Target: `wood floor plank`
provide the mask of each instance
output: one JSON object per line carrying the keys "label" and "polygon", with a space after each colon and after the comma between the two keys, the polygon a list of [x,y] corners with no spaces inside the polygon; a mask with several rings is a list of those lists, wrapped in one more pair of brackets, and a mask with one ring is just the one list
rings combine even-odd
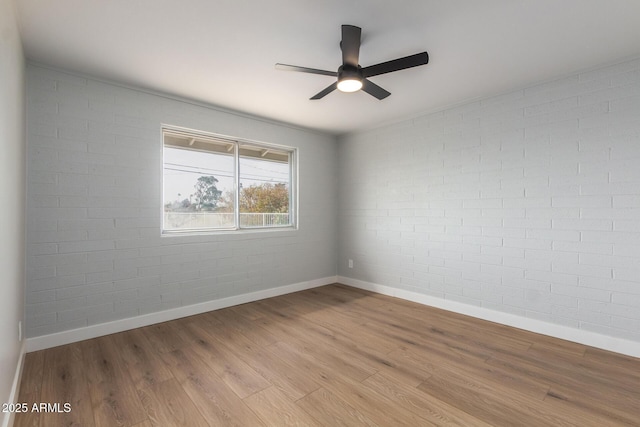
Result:
{"label": "wood floor plank", "polygon": [[436,341],[471,352],[489,355],[496,351],[518,353],[525,351],[531,346],[531,342],[514,336],[505,335],[502,328],[493,323],[477,319],[473,329],[463,327],[468,320],[455,315],[446,318],[442,313],[426,315],[416,307],[404,311],[392,303],[374,308],[359,313],[362,317],[367,318],[374,328],[377,324],[386,326],[385,331],[395,330],[401,339],[408,335],[412,340],[425,341]]}
{"label": "wood floor plank", "polygon": [[586,412],[597,418],[599,417],[633,425],[640,419],[640,377],[638,371],[630,370],[624,375],[615,364],[572,357],[563,352],[553,353],[546,352],[534,353],[535,359],[530,359],[530,352],[520,360],[519,367],[524,367],[528,366],[540,376],[548,375],[553,373],[562,372],[562,381],[553,381],[545,401],[554,402],[568,409]]}
{"label": "wood floor plank", "polygon": [[[356,299],[342,298],[336,296],[332,297],[328,294],[321,292],[319,287],[305,292],[300,292],[291,297],[290,300],[292,303],[289,307],[285,307],[284,310],[289,310],[296,309],[300,310],[299,315],[309,314],[310,315],[318,311],[324,311],[329,310],[349,314],[358,304]],[[354,315],[351,319],[353,321],[358,321],[359,317]]]}
{"label": "wood floor plank", "polygon": [[159,353],[153,348],[143,332],[139,328],[121,333],[111,335],[110,338],[124,365],[133,381],[134,385],[137,389],[156,384],[171,378],[172,374],[159,356]]}
{"label": "wood floor plank", "polygon": [[570,414],[578,414],[578,416],[588,416],[594,425],[598,422],[602,425],[620,425],[631,426],[638,425],[640,418],[640,400],[632,398],[625,398],[623,402],[618,398],[615,405],[611,405],[612,397],[609,395],[603,395],[595,388],[587,391],[581,390],[574,390],[569,387],[560,387],[554,386],[549,391],[544,401],[548,407],[553,407],[555,411]]}
{"label": "wood floor plank", "polygon": [[379,425],[325,388],[321,388],[306,396],[295,403],[302,408],[324,426],[349,426],[358,425],[374,427]]}
{"label": "wood floor plank", "polygon": [[640,359],[601,350],[342,285],[334,284],[154,325],[91,340],[27,354],[18,399],[53,404],[71,403],[71,413],[32,412],[16,416],[15,426],[86,426],[103,425],[128,427],[230,425],[353,425],[584,426],[637,426],[640,412]]}
{"label": "wood floor plank", "polygon": [[213,425],[236,426],[240,427],[247,426],[259,426],[264,425],[250,408],[220,379],[216,373],[189,348],[180,350],[162,354],[163,359],[174,373],[176,378],[195,405],[208,422]]}
{"label": "wood floor plank", "polygon": [[353,381],[347,378],[342,378],[335,376],[322,375],[323,387],[329,390],[338,397],[360,412],[366,415],[382,426],[393,426],[397,425],[416,426],[433,426],[438,425],[412,412],[407,411],[395,405],[394,401],[388,397],[368,387],[362,385],[362,383]]}
{"label": "wood floor plank", "polygon": [[637,367],[638,359],[633,357],[601,349],[590,347],[585,348],[584,359],[586,360],[595,361],[618,368],[627,372],[638,373]]}
{"label": "wood floor plank", "polygon": [[[381,351],[380,352],[375,349],[375,343],[370,342],[366,344],[352,336],[346,336],[339,332],[339,328],[332,329],[327,323],[317,320],[314,324],[318,324],[322,323],[323,328],[333,334],[329,341],[327,335],[322,331],[315,337],[308,326],[304,328],[306,336],[297,335],[299,331],[295,326],[288,332],[290,336],[294,336],[303,342],[313,343],[314,342],[326,342],[327,345],[332,346],[336,340],[340,343],[335,347],[340,349],[340,354],[347,352],[349,359],[356,361],[359,365],[368,367],[369,371],[383,371],[415,386],[416,386],[429,376],[424,374],[419,370],[413,369],[402,363],[397,363]],[[397,349],[407,344],[407,339],[397,339],[395,345],[390,344],[380,350],[390,350]],[[335,313],[325,310],[315,313],[316,319],[320,316],[330,317]],[[384,332],[385,327],[379,327],[374,330],[380,336],[384,336]],[[428,343],[425,341],[423,345],[429,347],[433,347],[433,343]],[[312,340],[307,340],[309,336],[314,337]],[[338,352],[332,351],[332,355]],[[415,342],[410,343],[417,345]]]}
{"label": "wood floor plank", "polygon": [[552,353],[564,353],[571,357],[583,357],[586,351],[587,346],[580,344],[562,340],[536,340],[530,347],[529,351],[546,350]]}
{"label": "wood floor plank", "polygon": [[244,399],[247,405],[251,407],[266,424],[281,426],[321,426],[317,421],[300,407],[292,402],[276,387],[271,387]]}
{"label": "wood floor plank", "polygon": [[367,291],[336,284],[331,285],[315,288],[308,291],[299,293],[304,297],[310,297],[317,300],[320,296],[324,302],[328,302],[331,307],[347,309],[352,306],[371,307],[384,304],[389,298]]}
{"label": "wood floor plank", "polygon": [[348,354],[353,358],[364,364],[375,369],[390,363],[385,358],[386,354],[367,344],[355,343],[343,334],[338,331],[332,330],[305,319],[292,319],[288,323],[281,320],[264,317],[256,321],[263,327],[278,335],[281,341],[288,341],[290,337],[303,341],[319,343]]}
{"label": "wood floor plank", "polygon": [[165,322],[141,328],[139,329],[147,338],[149,342],[156,352],[161,353],[167,352],[182,348],[188,344],[177,324],[180,319],[178,321],[170,322]]}
{"label": "wood floor plank", "polygon": [[210,425],[199,412],[194,404],[182,388],[176,379],[171,379],[161,383],[138,390],[138,396],[152,426],[162,427],[171,426],[198,427],[209,427]]}
{"label": "wood floor plank", "polygon": [[242,316],[250,320],[256,320],[264,316],[263,311],[259,310],[257,306],[252,303],[248,303],[246,304],[242,304],[235,306],[229,307],[229,309]]}
{"label": "wood floor plank", "polygon": [[451,371],[444,371],[435,374],[418,386],[418,389],[466,412],[492,425],[512,425],[515,419],[521,426],[565,426],[596,425],[589,417],[578,412],[571,414],[563,412],[549,410],[550,406],[541,401],[529,397],[514,390],[506,389],[498,389],[468,376],[463,373],[459,374]]}
{"label": "wood floor plank", "polygon": [[418,389],[400,383],[383,373],[380,373],[372,376],[362,383],[382,395],[386,396],[394,402],[394,406],[413,412],[418,415],[437,425],[448,425],[481,427],[483,426],[488,427],[491,425],[486,423],[470,414],[440,400],[428,394],[420,392]]}
{"label": "wood floor plank", "polygon": [[277,354],[286,354],[287,359],[293,361],[297,365],[303,366],[307,370],[311,369],[305,361],[342,376],[350,378],[356,381],[362,381],[377,372],[377,370],[362,364],[346,355],[337,353],[327,349],[320,345],[315,345],[304,342],[297,341],[293,339],[287,342],[277,342],[267,348]]}
{"label": "wood floor plank", "polygon": [[41,413],[41,427],[58,426],[65,426],[82,427],[95,426],[93,409],[88,390],[87,381],[83,367],[83,358],[82,351],[79,345],[70,344],[46,350],[43,368],[43,377],[41,397],[41,402],[50,403],[69,403],[71,407],[71,412],[55,413]]}
{"label": "wood floor plank", "polygon": [[[271,347],[285,352],[280,354],[295,361],[297,365],[304,366],[309,376],[313,378],[340,401],[357,412],[368,414],[372,411],[376,413],[375,420],[383,425],[432,425],[418,415],[395,411],[387,398],[370,390],[362,388],[362,382],[352,379],[330,365],[325,364],[317,360],[314,353],[297,353],[293,347],[287,348],[283,342]],[[385,412],[377,412],[377,407],[386,408]],[[368,402],[365,413],[363,401]],[[292,352],[287,356],[286,351]]]}
{"label": "wood floor plank", "polygon": [[[602,373],[593,376],[587,371],[578,374],[573,368],[537,358],[533,358],[528,354],[524,354],[518,357],[510,354],[499,354],[487,360],[486,363],[514,373],[520,375],[546,382],[550,386],[550,390],[556,390],[568,396],[574,396],[592,397],[596,399],[601,399],[613,407],[618,407],[640,401],[640,385],[628,387],[626,383],[616,384],[606,381],[602,382]],[[580,362],[579,358],[576,362]]]}
{"label": "wood floor plank", "polygon": [[[344,421],[350,421],[359,425],[367,425],[370,420],[360,411],[354,407],[348,399],[353,399],[348,390],[354,390],[353,385],[362,383],[360,379],[353,379],[350,374],[332,364],[324,363],[316,352],[300,351],[298,347],[289,343],[279,342],[269,347],[279,355],[290,360],[297,365],[304,367],[308,375],[323,385],[321,389],[317,390],[297,401],[298,405],[302,403],[305,408],[310,408],[312,402],[322,398],[332,407],[320,407],[309,410],[311,414],[325,425],[343,425],[335,421],[334,417],[349,415]],[[341,398],[330,390],[336,388],[344,393]],[[392,418],[388,417],[384,422],[391,422]]]}
{"label": "wood floor plank", "polygon": [[464,373],[470,377],[489,385],[501,387],[507,387],[529,396],[534,399],[543,400],[547,395],[550,388],[549,384],[537,379],[495,366],[486,364],[481,361],[458,358],[432,352],[419,351],[412,349],[400,349],[390,354],[389,358],[400,364],[405,365],[427,377],[442,372],[457,372]]}
{"label": "wood floor plank", "polygon": [[279,389],[293,401],[297,400],[320,387],[315,381],[308,376],[306,371],[299,366],[294,365],[288,360],[277,355],[265,347],[254,346],[247,338],[237,335],[235,339],[225,340],[225,345],[238,359],[243,361],[264,378]]}
{"label": "wood floor plank", "polygon": [[23,375],[24,380],[22,382],[20,388],[18,401],[22,402],[27,395],[34,395],[39,397],[42,387],[44,361],[45,351],[37,351],[35,352],[27,353],[24,360]]}
{"label": "wood floor plank", "polygon": [[17,403],[27,403],[29,410],[25,412],[17,413],[14,422],[14,427],[35,427],[40,425],[40,413],[31,410],[33,404],[41,401],[41,393],[43,377],[44,357],[45,353],[43,350],[25,354],[23,373],[23,380],[20,387]]}
{"label": "wood floor plank", "polygon": [[598,384],[603,386],[614,385],[617,387],[624,388],[628,394],[636,394],[636,397],[640,398],[640,389],[637,384],[640,384],[640,372],[618,369],[615,364],[610,363],[604,364],[597,361],[587,360],[583,357],[576,357],[562,351],[551,351],[547,348],[541,347],[532,347],[523,357],[532,362],[545,361],[541,366],[548,366],[552,365],[555,369],[561,369],[572,377],[581,378],[587,377],[598,382]]}
{"label": "wood floor plank", "polygon": [[129,426],[146,420],[146,415],[139,402],[135,387],[126,372],[122,361],[110,336],[83,341],[81,345],[84,361],[84,369],[87,377],[89,393],[91,398],[96,427]]}
{"label": "wood floor plank", "polygon": [[397,341],[390,339],[383,335],[379,334],[377,328],[362,323],[362,319],[358,320],[351,315],[347,315],[337,310],[323,310],[305,316],[306,319],[334,331],[339,332],[356,344],[373,347],[378,351],[385,354],[396,349],[398,345]]}
{"label": "wood floor plank", "polygon": [[237,334],[241,334],[259,346],[267,346],[277,341],[277,337],[273,336],[269,332],[258,326],[252,321],[247,319],[236,312],[228,309],[211,312],[212,318],[216,319],[222,325],[227,329]]}
{"label": "wood floor plank", "polygon": [[192,345],[189,347],[209,366],[241,399],[271,386],[271,384],[252,367],[239,358],[207,332],[207,330],[199,325],[189,324],[183,333],[188,335],[191,339]]}

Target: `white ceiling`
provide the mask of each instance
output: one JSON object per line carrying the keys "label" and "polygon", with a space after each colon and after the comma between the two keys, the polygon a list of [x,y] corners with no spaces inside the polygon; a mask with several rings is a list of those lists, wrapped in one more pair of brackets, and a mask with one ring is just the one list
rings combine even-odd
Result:
{"label": "white ceiling", "polygon": [[[38,62],[188,98],[255,115],[336,134],[367,128],[476,98],[499,93],[640,54],[640,0],[226,0],[16,0],[26,57]],[[307,99],[333,82],[331,77],[274,70],[277,62],[336,71],[340,64],[340,25],[352,24],[363,28],[360,61],[362,67],[427,50],[431,56],[429,65],[370,78],[393,94],[381,102],[363,92],[347,94],[336,91],[318,102]]]}

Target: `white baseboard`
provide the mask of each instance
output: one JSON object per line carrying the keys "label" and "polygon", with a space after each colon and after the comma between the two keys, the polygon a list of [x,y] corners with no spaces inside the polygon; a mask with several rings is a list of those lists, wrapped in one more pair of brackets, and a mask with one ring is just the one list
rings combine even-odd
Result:
{"label": "white baseboard", "polygon": [[237,305],[331,284],[337,281],[336,275],[328,277],[254,292],[205,302],[147,314],[143,315],[61,332],[27,339],[26,344],[26,351],[31,352],[89,339],[163,322]]}
{"label": "white baseboard", "polygon": [[[17,366],[8,401],[5,403],[17,403],[19,391],[23,370],[26,351],[26,341],[23,341],[20,349],[20,353]],[[8,427],[13,426],[15,416],[15,412],[6,412],[2,420],[2,427]]]}
{"label": "white baseboard", "polygon": [[453,301],[395,288],[341,276],[338,276],[337,282],[353,287],[407,300],[461,314],[506,325],[549,336],[627,355],[640,358],[640,343],[632,341],[600,334],[593,332],[550,323],[538,320]]}

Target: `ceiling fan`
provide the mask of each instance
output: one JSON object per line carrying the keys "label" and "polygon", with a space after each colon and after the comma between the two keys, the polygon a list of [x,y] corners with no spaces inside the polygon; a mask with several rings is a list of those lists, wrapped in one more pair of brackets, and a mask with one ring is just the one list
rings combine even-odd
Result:
{"label": "ceiling fan", "polygon": [[359,53],[361,42],[361,28],[351,25],[342,25],[342,39],[340,45],[342,52],[342,64],[336,72],[277,63],[275,66],[277,70],[293,71],[337,77],[337,81],[309,99],[317,100],[322,98],[336,89],[345,92],[354,92],[362,90],[380,100],[388,97],[391,93],[367,79],[379,75],[414,67],[427,64],[429,60],[428,52],[424,52],[362,68],[359,64]]}

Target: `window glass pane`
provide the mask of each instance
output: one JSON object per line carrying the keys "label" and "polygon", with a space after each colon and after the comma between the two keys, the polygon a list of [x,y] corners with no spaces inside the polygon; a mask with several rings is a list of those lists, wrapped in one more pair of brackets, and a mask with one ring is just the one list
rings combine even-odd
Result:
{"label": "window glass pane", "polygon": [[240,148],[240,170],[239,213],[241,227],[271,227],[286,226],[292,224],[292,219],[290,215],[291,198],[290,167],[290,153],[279,151],[272,151],[263,147],[242,146]]}
{"label": "window glass pane", "polygon": [[163,232],[222,230],[235,230],[245,228],[286,227],[293,226],[295,219],[291,207],[295,205],[292,194],[295,150],[287,147],[239,141],[226,137],[178,128],[163,128],[163,159],[164,163],[163,192]]}
{"label": "window glass pane", "polygon": [[191,150],[164,145],[164,230],[181,230],[231,228],[235,227],[234,202],[235,198],[234,190],[235,184],[234,173],[235,169],[234,148],[217,152]]}

